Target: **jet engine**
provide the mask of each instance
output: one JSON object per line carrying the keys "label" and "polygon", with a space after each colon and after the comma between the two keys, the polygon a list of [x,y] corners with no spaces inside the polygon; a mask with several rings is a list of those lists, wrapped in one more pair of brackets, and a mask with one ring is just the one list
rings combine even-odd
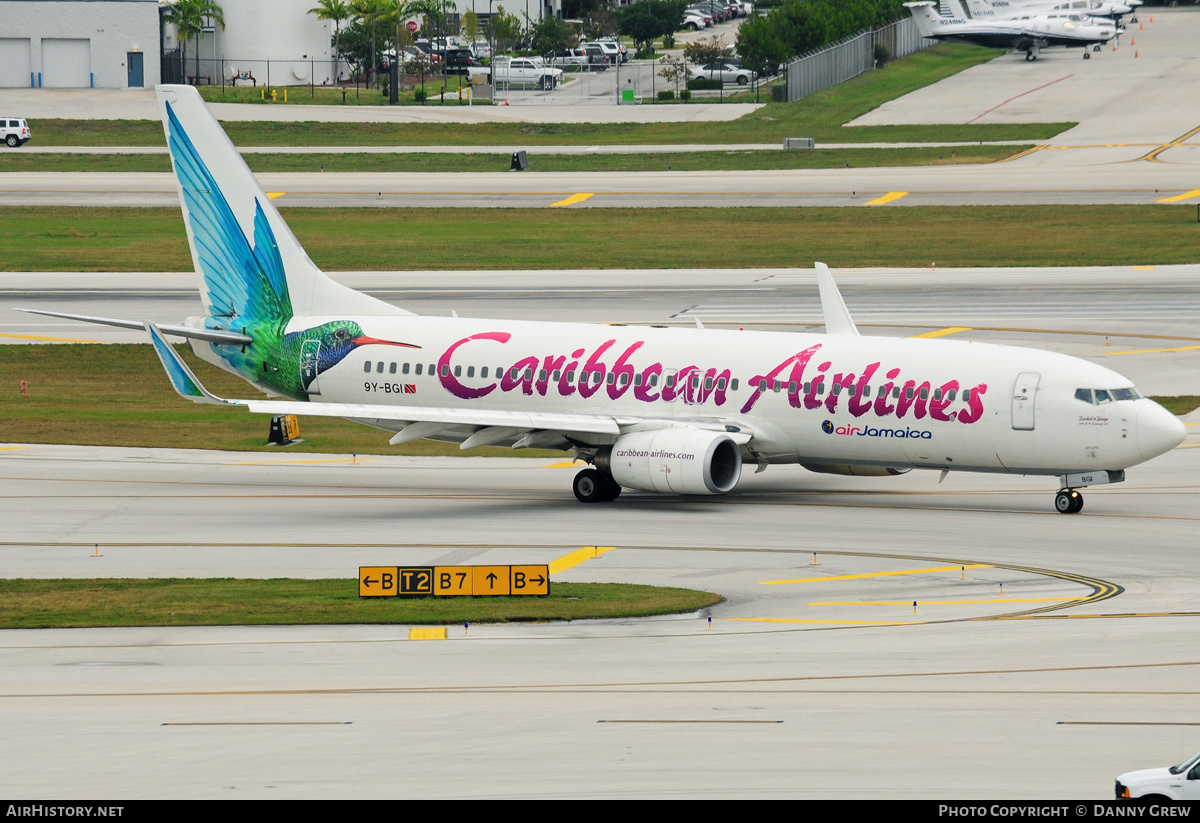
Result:
{"label": "jet engine", "polygon": [[629,433],[619,437],[609,451],[597,456],[597,468],[607,471],[620,486],[650,492],[703,495],[727,493],[735,487],[741,476],[742,457],[739,445],[728,434],[688,427]]}
{"label": "jet engine", "polygon": [[817,464],[802,464],[803,468],[813,472],[821,473],[867,477],[895,476],[907,473],[910,469],[900,468],[847,465]]}

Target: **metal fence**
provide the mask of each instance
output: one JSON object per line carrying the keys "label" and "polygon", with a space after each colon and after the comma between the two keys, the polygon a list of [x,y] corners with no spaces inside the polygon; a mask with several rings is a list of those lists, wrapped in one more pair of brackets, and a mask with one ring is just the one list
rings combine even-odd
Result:
{"label": "metal fence", "polygon": [[786,66],[787,102],[794,102],[812,93],[852,78],[874,67],[876,45],[881,44],[887,48],[891,59],[903,57],[935,44],[934,40],[920,37],[915,20],[907,18],[886,27],[853,35],[824,48],[801,56]]}

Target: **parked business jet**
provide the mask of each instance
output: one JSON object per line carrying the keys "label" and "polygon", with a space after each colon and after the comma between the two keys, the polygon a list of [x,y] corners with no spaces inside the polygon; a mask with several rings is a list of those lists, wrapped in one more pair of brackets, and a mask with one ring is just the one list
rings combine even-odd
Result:
{"label": "parked business jet", "polygon": [[1016,18],[1041,14],[1076,14],[1092,18],[1110,18],[1119,23],[1124,16],[1131,13],[1135,7],[1142,5],[1141,0],[1127,0],[1127,2],[1117,2],[1113,0],[965,0],[968,12],[973,19],[996,18]]}
{"label": "parked business jet", "polygon": [[1089,46],[1096,47],[1113,39],[1118,34],[1116,25],[1112,20],[1095,19],[1076,14],[1050,13],[1031,13],[1004,18],[971,19],[958,0],[940,0],[940,5],[929,0],[905,3],[916,22],[922,37],[973,43],[1025,52],[1027,60],[1036,60],[1043,47],[1084,47],[1084,59],[1090,59]]}
{"label": "parked business jet", "polygon": [[[418,316],[340,285],[321,272],[303,250],[194,88],[160,85],[158,96],[205,313],[177,325],[38,312],[147,331],[177,392],[191,401],[247,407],[250,412],[344,417],[395,433],[391,444],[426,438],[459,443],[463,449],[489,444],[569,449],[591,466],[577,473],[572,489],[581,502],[614,500],[624,488],[659,493],[709,495],[731,492],[740,480],[743,466],[798,463],[811,471],[862,476],[897,476],[914,468],[1058,476],[1057,510],[1068,514],[1082,509],[1081,487],[1122,481],[1125,469],[1173,449],[1185,438],[1182,423],[1115,372],[1082,360],[1032,349],[933,339],[891,339],[860,336],[826,266],[816,264],[826,335],[492,320]],[[184,337],[199,357],[250,382],[274,399],[223,399],[208,392],[165,340],[165,335]]]}

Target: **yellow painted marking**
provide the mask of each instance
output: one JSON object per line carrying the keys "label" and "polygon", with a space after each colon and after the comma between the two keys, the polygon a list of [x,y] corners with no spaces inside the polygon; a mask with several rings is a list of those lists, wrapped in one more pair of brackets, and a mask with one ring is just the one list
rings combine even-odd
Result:
{"label": "yellow painted marking", "polygon": [[409,640],[443,640],[447,639],[447,631],[446,627],[410,627]]}
{"label": "yellow painted marking", "polygon": [[24,449],[31,448],[28,446],[8,446],[6,447],[0,447],[0,450],[13,450]]}
{"label": "yellow painted marking", "polygon": [[273,200],[283,196],[287,193],[285,192],[266,192],[269,199]]}
{"label": "yellow painted marking", "polygon": [[868,573],[849,575],[768,581],[759,581],[763,585],[772,585],[814,582],[823,582],[915,574],[954,571],[959,571],[963,569],[970,569],[991,568],[991,564],[972,564],[908,570]]}
{"label": "yellow painted marking", "polygon": [[615,547],[584,547],[561,557],[549,563],[549,570],[552,575],[572,568],[586,561],[597,557],[611,550]]}
{"label": "yellow painted marking", "polygon": [[542,466],[544,468],[571,468],[587,464],[583,461],[573,460],[562,461]]}
{"label": "yellow painted marking", "polygon": [[944,329],[932,331],[920,334],[913,335],[913,338],[936,338],[958,333],[971,330],[971,327],[950,327]]}
{"label": "yellow painted marking", "polygon": [[[1060,602],[1070,602],[1082,598],[1028,598],[1024,599],[1012,598],[999,598],[995,599],[965,600],[938,600],[916,601],[918,605],[948,605],[971,604],[1011,603]],[[914,601],[835,601],[821,602],[809,602],[807,606],[909,606]]]}
{"label": "yellow painted marking", "polygon": [[1104,353],[1107,355],[1119,355],[1134,354],[1151,353],[1170,352],[1194,350],[1200,349],[1200,346],[1186,346],[1188,347],[1165,348],[1112,352]]}
{"label": "yellow painted marking", "polygon": [[230,463],[226,465],[268,465],[291,464],[318,463],[330,463],[363,462],[370,461],[377,458],[343,458],[339,459],[322,459],[300,460],[260,461],[240,462]]}
{"label": "yellow painted marking", "polygon": [[904,191],[893,191],[875,199],[867,202],[865,205],[883,205],[900,199],[906,196],[910,192]]}
{"label": "yellow painted marking", "polygon": [[104,343],[101,341],[39,336],[16,334],[0,334],[0,337],[18,339],[23,339],[54,342],[75,343]]}
{"label": "yellow painted marking", "polygon": [[1038,151],[1047,149],[1052,147],[1046,145],[1038,145],[1000,161],[998,162],[1010,162],[1032,154]]}
{"label": "yellow painted marking", "polygon": [[1160,203],[1172,203],[1190,199],[1200,196],[1200,189],[1196,189],[1174,196],[1161,199],[1156,202]]}
{"label": "yellow painted marking", "polygon": [[1200,133],[1200,127],[1196,127],[1180,137],[1153,150],[1142,157],[1136,159],[1162,163],[1156,156],[1168,149],[1180,145],[1198,133]]}
{"label": "yellow painted marking", "polygon": [[898,625],[909,625],[923,621],[859,621],[837,620],[795,619],[769,618],[736,618],[723,618],[728,620],[746,622],[784,623],[797,624],[821,624],[854,625],[891,626]]}
{"label": "yellow painted marking", "polygon": [[585,201],[595,195],[592,193],[577,193],[563,200],[551,204],[552,207],[573,205]]}
{"label": "yellow painted marking", "polygon": [[1136,266],[1130,267],[1134,270],[1152,270],[1156,269],[1156,266]]}

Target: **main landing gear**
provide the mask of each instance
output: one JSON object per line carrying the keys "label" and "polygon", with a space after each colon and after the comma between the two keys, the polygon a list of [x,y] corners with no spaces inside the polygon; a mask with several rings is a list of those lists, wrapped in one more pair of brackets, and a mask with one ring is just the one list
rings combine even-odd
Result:
{"label": "main landing gear", "polygon": [[1058,513],[1065,514],[1075,514],[1082,510],[1084,501],[1082,495],[1075,489],[1062,489],[1056,494],[1055,501],[1055,508]]}
{"label": "main landing gear", "polygon": [[610,476],[595,469],[589,468],[581,471],[575,476],[573,483],[573,491],[579,502],[588,503],[610,501],[614,500],[620,495],[622,488]]}
{"label": "main landing gear", "polygon": [[1091,56],[1091,53],[1085,50],[1083,54],[1083,59],[1085,60],[1089,60]]}

